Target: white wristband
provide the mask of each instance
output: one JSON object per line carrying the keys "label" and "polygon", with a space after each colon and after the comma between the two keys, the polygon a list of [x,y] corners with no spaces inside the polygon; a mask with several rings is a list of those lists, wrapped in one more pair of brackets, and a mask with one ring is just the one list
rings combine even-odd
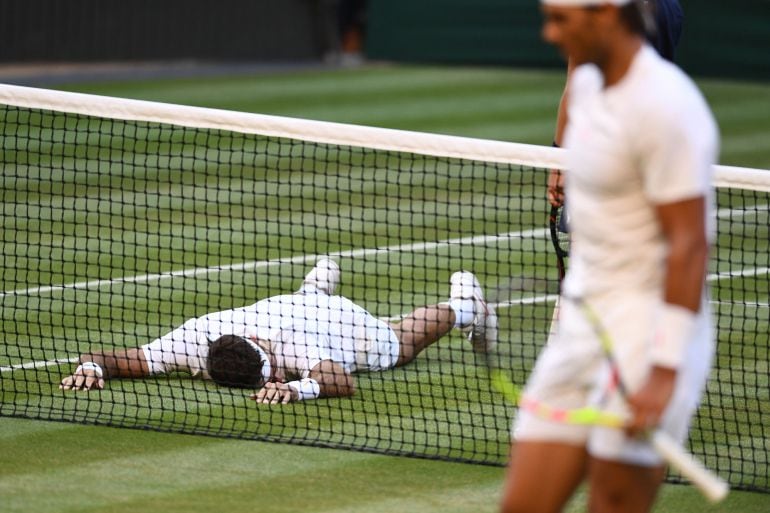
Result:
{"label": "white wristband", "polygon": [[78,366],[74,374],[78,374],[85,370],[93,370],[98,378],[103,378],[103,371],[101,367],[97,364],[93,362],[84,362]]}
{"label": "white wristband", "polygon": [[309,378],[302,378],[304,379],[287,382],[288,386],[297,391],[298,395],[298,401],[314,399],[318,398],[320,395],[320,387],[317,381]]}
{"label": "white wristband", "polygon": [[651,355],[653,364],[664,367],[675,368],[679,366],[685,357],[685,348],[690,341],[694,332],[697,316],[694,312],[682,306],[668,303],[664,303],[660,309]]}

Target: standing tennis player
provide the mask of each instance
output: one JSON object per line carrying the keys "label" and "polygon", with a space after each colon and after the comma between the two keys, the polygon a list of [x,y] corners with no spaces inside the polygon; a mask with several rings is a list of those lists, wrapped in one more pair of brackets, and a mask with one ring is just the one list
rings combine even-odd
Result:
{"label": "standing tennis player", "polygon": [[[501,504],[504,512],[560,512],[581,481],[588,480],[590,512],[649,512],[666,469],[643,434],[655,427],[684,443],[707,378],[715,346],[705,286],[709,245],[715,231],[710,173],[718,152],[718,132],[713,116],[698,89],[683,72],[662,57],[646,43],[640,4],[629,0],[541,0],[544,19],[543,39],[557,46],[576,66],[570,83],[569,118],[564,140],[567,153],[566,193],[572,225],[571,264],[565,279],[559,321],[530,376],[514,426],[512,456]],[[566,409],[590,405],[628,417],[627,429],[572,425],[541,419],[527,404],[540,404]],[[591,323],[571,298],[579,298],[597,312],[612,341],[620,377],[631,396],[624,402]]]}
{"label": "standing tennis player", "polygon": [[253,389],[252,398],[261,403],[282,403],[326,397],[350,396],[355,392],[353,373],[384,370],[409,363],[421,352],[456,327],[466,333],[475,352],[487,352],[497,341],[497,318],[493,308],[485,302],[480,284],[472,273],[464,271],[454,273],[451,278],[450,299],[445,303],[418,308],[397,323],[389,323],[377,318],[345,297],[334,294],[341,273],[335,261],[322,258],[306,276],[301,287],[296,293],[273,296],[247,306],[208,314],[188,321],[176,329],[142,347],[113,351],[97,351],[81,355],[77,369],[61,381],[60,389],[88,390],[104,388],[107,378],[138,378],[181,371],[196,376],[211,379],[219,385]]}

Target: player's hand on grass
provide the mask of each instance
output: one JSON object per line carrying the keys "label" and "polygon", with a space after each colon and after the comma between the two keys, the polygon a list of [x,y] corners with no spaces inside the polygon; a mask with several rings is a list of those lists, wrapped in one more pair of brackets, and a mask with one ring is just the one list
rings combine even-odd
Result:
{"label": "player's hand on grass", "polygon": [[84,368],[81,364],[73,374],[62,379],[59,388],[65,390],[83,390],[104,389],[105,381],[98,371],[92,368]]}
{"label": "player's hand on grass", "polygon": [[673,393],[676,381],[676,370],[662,367],[653,367],[647,380],[643,386],[628,399],[632,415],[625,427],[629,436],[641,436],[656,428],[660,423],[665,410]]}
{"label": "player's hand on grass", "polygon": [[258,403],[267,404],[284,404],[298,400],[298,392],[287,384],[285,383],[281,383],[267,382],[265,386],[256,393],[253,394],[249,397]]}

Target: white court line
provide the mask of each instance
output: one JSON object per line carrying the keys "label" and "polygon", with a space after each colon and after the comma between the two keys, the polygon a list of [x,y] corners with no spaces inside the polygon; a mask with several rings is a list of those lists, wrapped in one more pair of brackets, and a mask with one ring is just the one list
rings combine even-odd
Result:
{"label": "white court line", "polygon": [[719,218],[732,218],[733,214],[737,214],[737,217],[741,217],[754,214],[760,211],[770,211],[770,204],[766,205],[755,205],[749,206],[750,210],[742,209],[733,209],[725,208],[717,210],[716,216]]}
{"label": "white court line", "polygon": [[710,303],[711,304],[722,306],[733,306],[753,308],[770,308],[770,302],[741,302],[733,301],[715,300],[711,300]]}
{"label": "white court line", "polygon": [[[327,255],[309,255],[263,261],[256,261],[204,268],[197,268],[159,273],[141,275],[105,280],[96,280],[51,286],[43,286],[4,292],[0,293],[0,298],[16,296],[26,296],[68,290],[79,290],[96,288],[121,283],[143,283],[181,277],[194,277],[218,272],[251,270],[288,263],[295,264],[314,262],[322,256],[357,257],[390,252],[424,251],[447,245],[483,244],[517,238],[533,238],[548,237],[548,229],[533,229],[494,235],[489,235],[450,239],[433,242],[422,242],[376,248],[368,248],[331,253]],[[732,218],[735,213],[741,216],[754,213],[758,210],[770,210],[770,205],[754,205],[754,210],[720,209],[717,213],[717,218]]]}
{"label": "white court line", "polygon": [[718,281],[722,279],[729,278],[739,277],[754,276],[754,277],[759,276],[770,273],[770,268],[755,268],[753,269],[747,269],[723,272],[715,274],[709,275],[708,278],[709,281]]}
{"label": "white court line", "polygon": [[251,270],[283,264],[315,263],[317,259],[326,256],[346,258],[352,258],[391,252],[414,252],[425,251],[439,247],[453,245],[466,245],[485,244],[519,238],[545,238],[548,234],[548,229],[533,229],[494,235],[488,235],[444,240],[433,242],[421,242],[374,248],[367,248],[337,252],[321,255],[307,255],[263,261],[246,262],[224,266],[190,269],[104,280],[97,280],[53,286],[45,286],[4,292],[0,293],[0,298],[15,296],[26,296],[68,290],[99,288],[105,286],[122,283],[143,283],[153,281],[160,281],[171,278],[199,276],[218,272]]}
{"label": "white court line", "polygon": [[69,363],[73,363],[77,361],[79,357],[73,357],[71,358],[57,359],[46,361],[36,361],[4,367],[0,367],[0,373],[13,371],[23,369],[29,369],[45,367]]}

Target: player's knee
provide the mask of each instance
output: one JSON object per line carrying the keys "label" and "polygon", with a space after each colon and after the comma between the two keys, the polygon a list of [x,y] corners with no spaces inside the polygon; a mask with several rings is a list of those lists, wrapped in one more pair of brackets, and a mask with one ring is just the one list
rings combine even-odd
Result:
{"label": "player's knee", "polygon": [[651,506],[651,502],[641,501],[628,494],[620,492],[605,494],[598,496],[593,495],[589,501],[589,509],[590,513],[614,513],[618,512],[633,513],[644,513],[648,512]]}
{"label": "player's knee", "polygon": [[510,479],[510,475],[501,502],[500,512],[505,513],[557,513],[562,511],[566,497],[563,493],[552,493],[555,491],[546,487],[538,486],[538,483],[527,480]]}
{"label": "player's knee", "polygon": [[590,513],[605,513],[621,511],[631,511],[625,507],[629,501],[622,491],[616,489],[612,490],[603,489],[599,490],[591,490],[589,501],[589,509]]}
{"label": "player's knee", "polygon": [[589,511],[592,513],[612,513],[620,511],[630,513],[643,513],[650,510],[655,494],[655,490],[639,484],[623,484],[605,483],[601,486],[593,486],[590,493],[589,502]]}
{"label": "player's knee", "polygon": [[542,501],[537,499],[533,494],[517,494],[514,496],[506,496],[500,506],[500,513],[558,513],[559,509],[554,509]]}

